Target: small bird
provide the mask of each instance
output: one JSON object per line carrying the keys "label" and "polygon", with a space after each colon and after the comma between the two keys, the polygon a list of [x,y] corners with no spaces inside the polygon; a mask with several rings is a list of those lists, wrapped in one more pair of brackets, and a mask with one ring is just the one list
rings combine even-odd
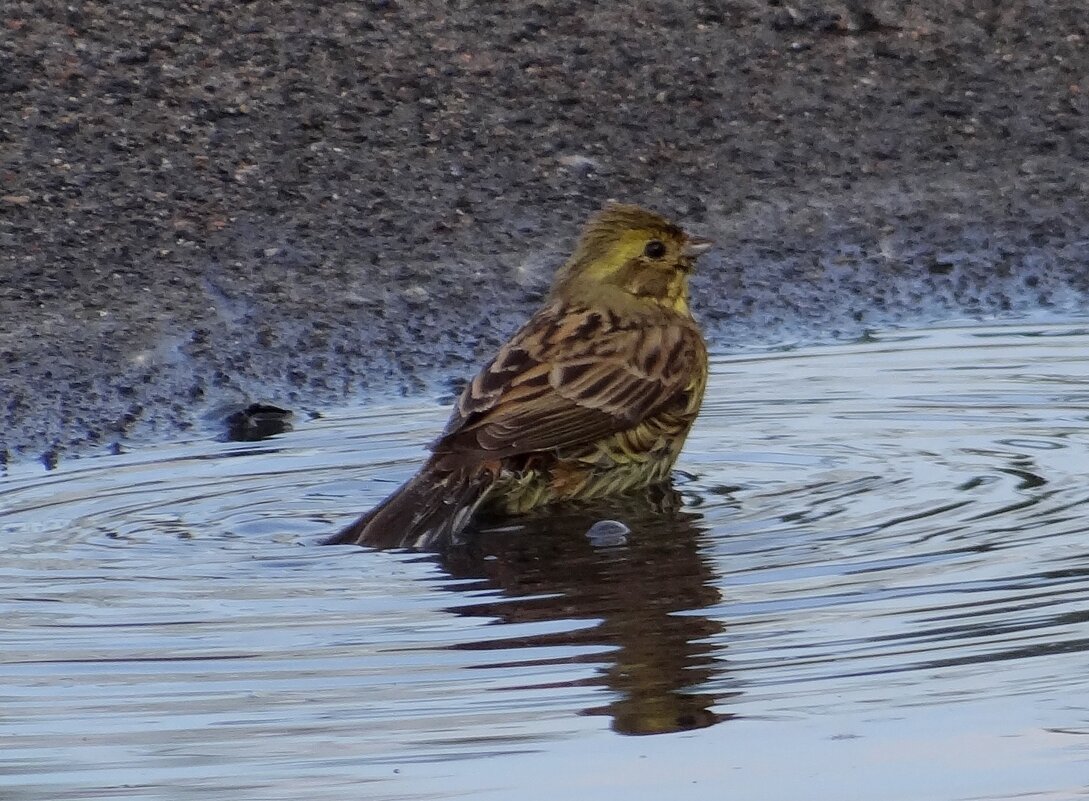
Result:
{"label": "small bird", "polygon": [[705,342],[689,308],[689,279],[697,257],[711,248],[712,241],[691,235],[655,213],[633,205],[609,204],[588,222],[570,259],[558,270],[545,303],[466,386],[442,434],[431,446],[432,455],[417,474],[372,510],[326,542],[436,550],[455,544],[477,510],[513,516],[560,501],[596,499],[641,489],[665,482],[698,413],[707,381],[708,362]]}

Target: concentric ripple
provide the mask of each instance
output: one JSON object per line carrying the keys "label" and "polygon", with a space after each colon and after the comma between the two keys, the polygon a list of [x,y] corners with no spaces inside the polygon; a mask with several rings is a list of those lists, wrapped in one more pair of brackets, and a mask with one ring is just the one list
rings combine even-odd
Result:
{"label": "concentric ripple", "polygon": [[[193,442],[62,464],[56,471],[16,465],[0,486],[0,797],[21,799],[298,799],[537,798],[941,799],[1086,797],[1089,716],[1089,327],[1055,324],[890,332],[854,344],[717,357],[704,412],[678,467],[680,500],[567,509],[478,532],[470,546],[440,557],[312,546],[409,475],[446,414],[434,405],[332,414],[261,445]],[[601,519],[622,520],[630,532],[604,539],[585,535]]]}

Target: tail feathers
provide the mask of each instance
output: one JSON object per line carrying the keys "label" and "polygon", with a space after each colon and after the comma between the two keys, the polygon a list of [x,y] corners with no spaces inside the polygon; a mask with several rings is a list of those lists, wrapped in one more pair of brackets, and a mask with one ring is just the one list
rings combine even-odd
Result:
{"label": "tail feathers", "polygon": [[439,549],[452,543],[465,528],[494,480],[492,472],[477,466],[443,469],[430,462],[411,479],[369,512],[328,540],[324,544],[354,544],[383,548]]}

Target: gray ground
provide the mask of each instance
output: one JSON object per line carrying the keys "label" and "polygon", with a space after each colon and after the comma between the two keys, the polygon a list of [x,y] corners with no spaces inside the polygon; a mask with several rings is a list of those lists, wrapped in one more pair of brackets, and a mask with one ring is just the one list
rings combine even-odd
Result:
{"label": "gray ground", "polygon": [[463,376],[530,312],[585,216],[609,197],[648,204],[716,237],[722,247],[703,264],[696,306],[719,348],[856,336],[868,327],[947,318],[1083,308],[1089,289],[1089,21],[1083,0],[764,1],[650,2],[275,2],[115,0],[72,4],[6,0],[0,20],[0,458],[24,460],[103,451],[121,442],[206,429],[221,406],[261,399],[301,411],[399,393],[440,393],[448,380]]}

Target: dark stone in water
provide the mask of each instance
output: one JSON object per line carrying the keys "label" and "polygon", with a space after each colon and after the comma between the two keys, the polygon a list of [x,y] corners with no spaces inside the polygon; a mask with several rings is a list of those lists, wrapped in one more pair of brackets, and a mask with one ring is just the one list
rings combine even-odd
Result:
{"label": "dark stone in water", "polygon": [[262,440],[292,430],[290,420],[293,415],[292,411],[261,403],[252,403],[244,409],[230,414],[225,420],[227,428],[225,438],[229,441],[249,442]]}

